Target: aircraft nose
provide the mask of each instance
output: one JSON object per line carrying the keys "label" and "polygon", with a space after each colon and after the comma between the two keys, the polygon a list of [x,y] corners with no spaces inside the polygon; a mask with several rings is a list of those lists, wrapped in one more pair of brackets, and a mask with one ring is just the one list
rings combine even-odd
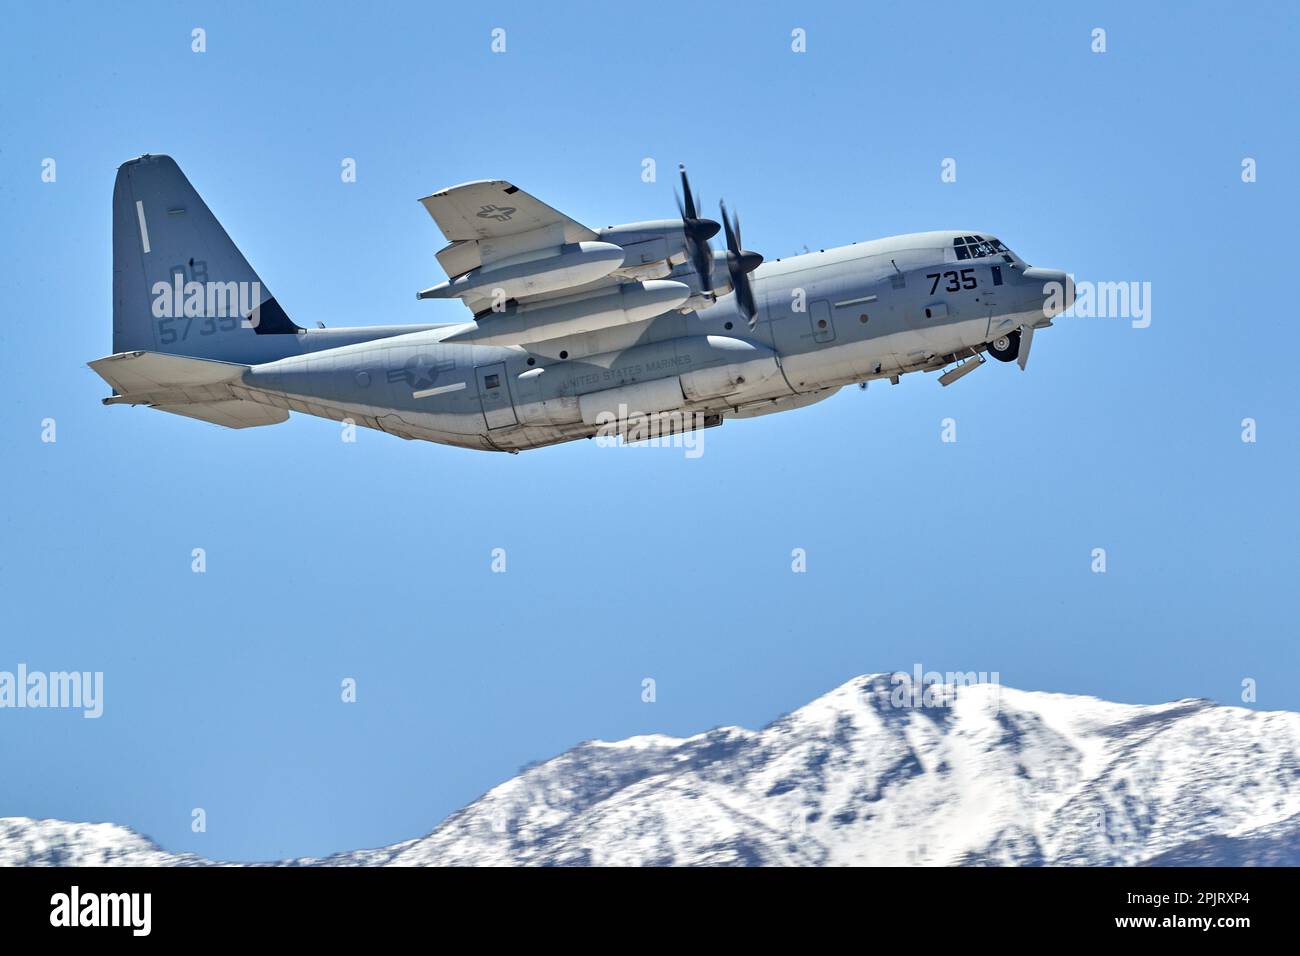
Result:
{"label": "aircraft nose", "polygon": [[1071,307],[1075,300],[1075,286],[1072,277],[1064,271],[1037,267],[1024,269],[1023,277],[1040,288],[1044,315],[1050,317],[1065,311]]}

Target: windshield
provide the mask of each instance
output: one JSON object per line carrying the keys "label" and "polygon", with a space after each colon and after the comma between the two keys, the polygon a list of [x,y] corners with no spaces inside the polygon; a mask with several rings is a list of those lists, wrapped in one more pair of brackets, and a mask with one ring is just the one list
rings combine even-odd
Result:
{"label": "windshield", "polygon": [[954,237],[953,243],[956,259],[966,259],[981,258],[1000,255],[1008,262],[1012,261],[1009,250],[996,238],[986,238],[979,235]]}

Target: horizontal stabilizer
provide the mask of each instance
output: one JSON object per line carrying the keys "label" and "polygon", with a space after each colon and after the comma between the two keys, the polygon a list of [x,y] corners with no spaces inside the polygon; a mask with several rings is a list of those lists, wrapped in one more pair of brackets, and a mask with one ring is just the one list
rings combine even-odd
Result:
{"label": "horizontal stabilizer", "polygon": [[137,351],[116,354],[87,364],[114,389],[115,395],[105,400],[105,404],[146,405],[160,410],[233,428],[273,424],[287,420],[288,412],[282,409],[237,397],[230,386],[239,384],[249,366],[221,361],[150,352]]}
{"label": "horizontal stabilizer", "polygon": [[89,366],[123,396],[166,389],[216,385],[238,381],[248,366],[228,362],[143,351],[136,351],[116,354],[90,362]]}
{"label": "horizontal stabilizer", "polygon": [[171,405],[160,404],[151,406],[160,410],[233,428],[242,428],[275,424],[286,421],[290,414],[284,409],[249,401],[232,399],[227,401]]}

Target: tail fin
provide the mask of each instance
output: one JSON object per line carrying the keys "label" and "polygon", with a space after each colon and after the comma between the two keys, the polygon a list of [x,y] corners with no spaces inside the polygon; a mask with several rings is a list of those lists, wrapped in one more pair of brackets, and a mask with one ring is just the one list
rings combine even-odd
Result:
{"label": "tail fin", "polygon": [[117,173],[113,202],[113,351],[119,353],[139,350],[239,362],[265,361],[274,350],[263,336],[296,333],[302,330],[287,316],[174,161],[166,155],[146,155],[121,165]]}

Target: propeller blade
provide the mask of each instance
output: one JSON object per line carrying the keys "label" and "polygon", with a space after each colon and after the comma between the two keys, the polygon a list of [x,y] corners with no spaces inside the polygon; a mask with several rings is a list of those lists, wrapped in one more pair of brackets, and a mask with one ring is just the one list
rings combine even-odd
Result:
{"label": "propeller blade", "polygon": [[680,195],[675,194],[684,229],[688,235],[692,235],[700,241],[704,242],[716,235],[720,228],[719,224],[713,220],[700,217],[697,210],[697,204],[689,183],[684,164],[679,165],[684,201]]}
{"label": "propeller blade", "polygon": [[684,164],[679,164],[683,198],[676,196],[679,211],[683,225],[684,240],[689,261],[700,279],[702,290],[706,294],[712,292],[712,278],[713,256],[708,240],[720,230],[719,224],[713,220],[700,218],[694,195],[691,189]]}
{"label": "propeller blade", "polygon": [[732,213],[732,215],[736,244],[737,248],[743,250],[743,241],[741,233],[741,226],[738,211]]}
{"label": "propeller blade", "polygon": [[735,289],[739,311],[744,315],[751,332],[756,328],[756,319],[757,311],[751,286],[747,275],[745,275]]}
{"label": "propeller blade", "polygon": [[746,251],[740,245],[740,225],[738,215],[728,215],[724,200],[720,200],[721,217],[727,245],[727,264],[730,280],[736,296],[737,309],[745,316],[751,330],[755,329],[757,310],[748,275],[762,263],[763,258],[760,254]]}
{"label": "propeller blade", "polygon": [[684,164],[679,164],[679,169],[685,200],[685,207],[683,211],[683,219],[689,219],[693,220],[698,218],[695,204]]}
{"label": "propeller blade", "polygon": [[1018,363],[1022,371],[1026,368],[1033,337],[1034,329],[1034,325],[1026,324],[1021,327],[1021,335],[1018,352]]}
{"label": "propeller blade", "polygon": [[706,241],[698,240],[688,234],[687,239],[687,244],[692,265],[699,277],[702,291],[709,294],[712,290],[712,279],[713,257],[711,248]]}

